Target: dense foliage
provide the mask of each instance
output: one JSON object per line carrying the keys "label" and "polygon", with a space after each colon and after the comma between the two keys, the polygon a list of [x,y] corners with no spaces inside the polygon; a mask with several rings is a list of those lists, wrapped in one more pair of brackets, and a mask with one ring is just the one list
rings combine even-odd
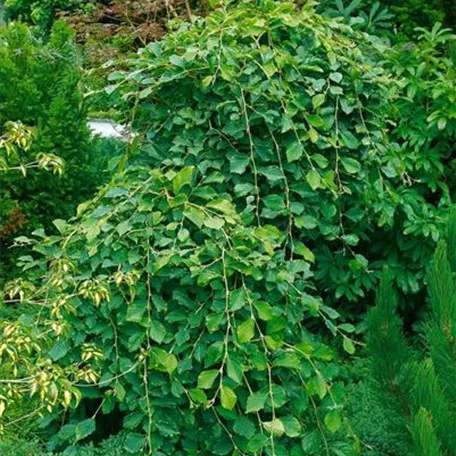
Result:
{"label": "dense foliage", "polygon": [[[421,116],[425,125],[432,105],[404,99],[405,92],[380,65],[377,53],[386,50],[381,45],[339,23],[321,18],[312,22],[314,37],[287,35],[271,15],[244,21],[242,7],[230,23],[223,11],[214,14],[203,26],[168,35],[162,43],[149,45],[132,64],[132,72],[117,72],[111,75],[111,81],[121,86],[125,83],[137,109],[134,115],[136,128],[148,132],[144,140],[150,144],[149,161],[154,167],[161,164],[192,165],[203,162],[204,172],[219,171],[225,176],[218,193],[233,190],[237,207],[245,213],[249,223],[272,223],[288,231],[288,245],[303,243],[316,258],[315,279],[318,288],[330,298],[356,300],[372,288],[385,261],[394,269],[397,282],[404,291],[415,292],[422,288],[423,268],[432,252],[441,221],[440,208],[449,205],[448,185],[441,196],[434,192],[446,158],[446,151],[435,150],[435,158],[429,157],[423,147],[433,147],[429,132],[418,142],[415,131],[402,126],[401,135],[414,138],[408,142],[391,134],[385,120],[396,109],[402,114],[413,103],[423,109]],[[454,98],[441,89],[435,104],[449,103]],[[421,160],[410,158],[409,143],[414,145]],[[450,76],[442,81],[450,89],[452,70],[449,66]],[[219,41],[214,39],[215,29],[221,29]],[[294,27],[293,18],[286,18],[288,27]],[[399,73],[404,70],[395,67],[390,70]],[[319,206],[314,205],[318,194]],[[428,182],[434,172],[435,180]]]}
{"label": "dense foliage", "polygon": [[[63,22],[56,22],[47,45],[43,46],[40,40],[35,38],[27,27],[16,22],[0,31],[0,134],[7,134],[13,122],[19,121],[33,132],[33,138],[21,152],[21,160],[25,163],[35,163],[37,157],[59,156],[65,163],[60,173],[54,174],[41,169],[28,173],[26,180],[22,172],[11,168],[2,173],[0,220],[1,233],[0,238],[2,250],[12,245],[14,237],[41,227],[51,227],[54,219],[71,217],[79,203],[89,198],[95,193],[97,186],[106,181],[109,174],[104,171],[109,156],[101,157],[98,144],[90,140],[82,94],[80,90],[81,71],[77,66],[77,56],[71,32]],[[4,255],[3,271],[13,266]],[[14,163],[17,168],[19,162],[16,157]],[[11,255],[12,260],[18,256]]]}
{"label": "dense foliage", "polygon": [[385,272],[378,294],[376,307],[369,312],[369,335],[368,339],[372,360],[372,376],[382,394],[381,398],[383,405],[388,411],[390,420],[394,422],[399,432],[406,435],[411,431],[410,439],[414,442],[414,454],[421,456],[436,455],[453,455],[456,450],[456,437],[453,431],[456,424],[456,416],[453,408],[455,391],[453,387],[456,380],[455,353],[454,345],[456,316],[454,275],[456,263],[456,211],[453,211],[449,228],[448,243],[440,240],[428,277],[430,311],[424,322],[420,326],[426,348],[424,356],[413,356],[402,329],[402,323],[397,314],[397,299],[393,288],[390,274]]}
{"label": "dense foliage", "polygon": [[[454,267],[456,212],[448,217],[455,191],[454,142],[456,129],[455,36],[449,28],[452,12],[443,1],[360,1],[278,2],[274,0],[222,2],[144,2],[93,2],[9,0],[6,14],[30,25],[14,22],[0,28],[0,171],[2,180],[0,237],[2,248],[14,244],[16,253],[1,260],[11,280],[3,287],[0,327],[0,454],[12,455],[113,456],[117,454],[194,455],[345,456],[363,454],[370,456],[448,456],[456,452],[454,437]],[[86,124],[88,106],[125,120],[134,131],[126,144],[90,138]],[[81,55],[68,24],[74,28],[85,50]],[[375,309],[369,309],[383,271]],[[111,72],[106,90],[99,92],[105,73]],[[430,310],[424,306],[426,286],[430,291]]]}

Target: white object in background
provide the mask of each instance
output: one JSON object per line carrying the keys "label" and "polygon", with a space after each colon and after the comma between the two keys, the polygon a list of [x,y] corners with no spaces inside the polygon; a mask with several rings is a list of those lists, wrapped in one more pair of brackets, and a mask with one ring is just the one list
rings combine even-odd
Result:
{"label": "white object in background", "polygon": [[99,136],[105,138],[109,138],[122,139],[126,140],[128,136],[126,126],[118,124],[111,120],[107,119],[92,119],[88,121],[88,126],[90,130],[94,136]]}

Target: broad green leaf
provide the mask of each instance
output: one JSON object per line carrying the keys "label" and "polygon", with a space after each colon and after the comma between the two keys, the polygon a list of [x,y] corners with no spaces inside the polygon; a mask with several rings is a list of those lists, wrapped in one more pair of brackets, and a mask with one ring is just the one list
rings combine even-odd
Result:
{"label": "broad green leaf", "polygon": [[151,338],[151,339],[160,344],[163,342],[167,334],[167,333],[166,329],[162,323],[154,319],[151,323],[150,326],[149,334]]}
{"label": "broad green leaf", "polygon": [[202,389],[196,388],[194,388],[189,390],[189,394],[192,400],[197,403],[204,403],[208,400],[206,395],[204,391]]}
{"label": "broad green leaf", "polygon": [[222,218],[218,217],[209,217],[204,220],[204,225],[209,228],[219,230],[225,225],[225,221]]}
{"label": "broad green leaf", "polygon": [[352,150],[354,150],[358,149],[360,144],[358,140],[352,133],[347,130],[340,132],[340,134],[346,147]]}
{"label": "broad green leaf", "polygon": [[297,141],[293,141],[287,148],[286,151],[286,155],[288,162],[292,162],[297,160],[301,158],[303,154],[304,149],[301,143]]}
{"label": "broad green leaf", "polygon": [[239,325],[237,329],[237,333],[238,339],[240,343],[246,343],[248,342],[254,337],[255,333],[255,324],[253,319],[250,319],[245,321],[240,325]]}
{"label": "broad green leaf", "polygon": [[209,389],[212,387],[215,380],[219,375],[220,374],[219,370],[208,370],[200,373],[198,377],[198,382],[197,387],[201,389]]}
{"label": "broad green leaf", "polygon": [[221,404],[225,409],[232,410],[235,406],[237,401],[237,397],[234,391],[230,388],[224,385],[222,385],[221,390]]}
{"label": "broad green leaf", "polygon": [[281,420],[277,418],[273,420],[268,422],[264,422],[262,423],[265,430],[274,435],[278,437],[280,437],[284,434],[285,430],[284,426]]}
{"label": "broad green leaf", "polygon": [[273,316],[273,310],[270,304],[264,301],[256,301],[254,304],[255,309],[257,310],[259,319],[266,321],[272,320]]}
{"label": "broad green leaf", "polygon": [[137,323],[141,321],[147,309],[147,304],[145,301],[139,300],[135,300],[134,302],[127,307],[126,317],[126,321],[132,322],[136,322]]}
{"label": "broad green leaf", "polygon": [[318,377],[311,377],[306,384],[306,389],[307,393],[311,396],[317,395],[320,399],[323,399],[326,395],[328,390],[327,389],[327,385],[325,381],[320,377],[316,376]]}
{"label": "broad green leaf", "polygon": [[308,215],[301,215],[303,216],[296,217],[295,220],[295,224],[297,228],[313,229],[317,227],[317,221],[315,217]]}
{"label": "broad green leaf", "polygon": [[224,214],[230,215],[235,213],[235,210],[233,204],[229,201],[225,199],[216,199],[218,200],[209,201],[211,202],[207,203],[206,207],[211,209],[216,210]]}
{"label": "broad green leaf", "polygon": [[251,420],[244,416],[241,416],[237,417],[234,423],[233,429],[235,433],[248,439],[252,438],[255,434],[255,430],[256,430],[255,426],[252,422]]}
{"label": "broad green leaf", "polygon": [[140,451],[142,451],[141,450],[145,444],[145,437],[143,434],[135,433],[131,433],[131,432],[126,435],[124,447],[125,450],[130,453],[136,453]]}
{"label": "broad green leaf", "polygon": [[235,382],[239,384],[243,381],[243,370],[241,364],[235,359],[231,357],[229,357],[227,361],[227,371],[228,377],[232,379]]}
{"label": "broad green leaf", "polygon": [[94,432],[96,428],[94,419],[87,419],[80,422],[76,425],[75,431],[75,435],[76,441],[83,440]]}
{"label": "broad green leaf", "polygon": [[197,227],[201,228],[206,218],[206,216],[204,212],[200,209],[193,206],[188,206],[185,210],[184,214],[186,218],[187,218],[193,222]]}
{"label": "broad green leaf", "polygon": [[235,290],[230,293],[230,310],[232,311],[236,311],[242,308],[247,303],[245,290],[242,288],[238,288],[240,289]]}
{"label": "broad green leaf", "polygon": [[280,418],[280,419],[283,424],[285,432],[286,435],[291,438],[299,437],[301,434],[302,430],[300,422],[295,417],[291,416],[285,416]]}
{"label": "broad green leaf", "polygon": [[321,187],[322,186],[321,179],[321,178],[318,172],[313,168],[306,174],[306,179],[312,189],[315,190]]}
{"label": "broad green leaf", "polygon": [[171,375],[176,369],[178,365],[178,361],[175,355],[171,353],[170,352],[167,356],[167,357],[165,365],[166,371]]}
{"label": "broad green leaf", "polygon": [[175,194],[179,193],[182,187],[191,183],[193,178],[194,168],[192,167],[184,167],[173,179],[173,189]]}
{"label": "broad green leaf", "polygon": [[314,108],[315,109],[316,109],[322,105],[324,103],[325,99],[325,95],[323,92],[322,94],[318,94],[313,97],[312,98],[312,104]]}
{"label": "broad green leaf", "polygon": [[230,170],[232,173],[239,174],[244,174],[250,162],[250,158],[248,155],[244,155],[236,154],[237,155],[233,155],[230,159]]}
{"label": "broad green leaf", "polygon": [[57,361],[62,358],[66,355],[70,348],[70,345],[68,341],[64,339],[59,339],[53,346],[49,352],[49,353],[51,357],[54,361]]}
{"label": "broad green leaf", "polygon": [[308,132],[309,138],[311,141],[311,142],[315,144],[318,140],[319,139],[319,135],[317,131],[314,128],[310,127]]}
{"label": "broad green leaf", "polygon": [[270,194],[263,198],[263,201],[266,207],[274,211],[282,211],[286,209],[285,201],[283,196],[275,194]]}
{"label": "broad green leaf", "polygon": [[343,77],[343,75],[339,72],[332,72],[334,73],[330,73],[329,78],[333,81],[337,83],[340,83],[342,81]]}
{"label": "broad green leaf", "polygon": [[347,173],[352,174],[358,173],[361,169],[361,167],[360,163],[356,160],[352,158],[348,157],[341,157],[341,162],[344,168]]}
{"label": "broad green leaf", "polygon": [[306,119],[310,125],[311,126],[316,128],[320,128],[324,125],[324,121],[323,120],[319,115],[311,114],[306,114],[305,117]]}
{"label": "broad green leaf", "polygon": [[341,425],[342,421],[341,412],[338,410],[332,410],[326,414],[324,421],[326,426],[330,432],[334,433],[338,431]]}
{"label": "broad green leaf", "polygon": [[247,445],[247,451],[251,453],[257,453],[262,450],[263,447],[268,443],[269,439],[267,435],[263,434],[257,434],[251,439],[250,439]]}
{"label": "broad green leaf", "polygon": [[343,340],[343,347],[346,352],[350,354],[354,354],[356,350],[352,340],[346,337],[344,337]]}
{"label": "broad green leaf", "polygon": [[264,408],[266,401],[267,397],[267,393],[266,392],[258,391],[260,392],[253,393],[248,396],[247,400],[246,409],[246,413],[256,412],[261,410]]}

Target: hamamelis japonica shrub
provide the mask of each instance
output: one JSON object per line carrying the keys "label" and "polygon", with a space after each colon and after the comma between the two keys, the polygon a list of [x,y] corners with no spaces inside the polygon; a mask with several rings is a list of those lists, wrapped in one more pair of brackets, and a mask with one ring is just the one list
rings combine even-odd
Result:
{"label": "hamamelis japonica shrub", "polygon": [[[387,145],[384,118],[389,114],[388,98],[395,95],[395,83],[378,67],[376,43],[337,21],[319,16],[309,7],[300,12],[293,4],[266,1],[259,7],[249,3],[215,11],[205,19],[182,25],[159,43],[149,45],[132,63],[131,72],[113,74],[113,87],[135,102],[134,126],[140,132],[122,170],[95,200],[80,207],[78,218],[70,223],[56,222],[60,235],[42,240],[34,248],[45,259],[23,258],[36,285],[15,281],[7,289],[10,305],[17,299],[37,311],[36,323],[20,319],[1,341],[13,345],[25,330],[30,339],[13,357],[3,353],[4,374],[19,382],[1,383],[0,399],[5,422],[12,403],[5,389],[20,385],[22,398],[30,396],[30,369],[45,404],[36,414],[52,413],[59,405],[68,408],[61,431],[46,422],[52,433],[50,450],[64,444],[71,455],[75,446],[109,421],[127,430],[125,450],[157,455],[233,454],[302,455],[357,454],[360,446],[343,417],[344,387],[338,380],[337,351],[322,342],[332,334],[348,353],[354,353],[353,326],[343,323],[329,303],[338,298],[356,299],[374,286],[379,268],[389,257],[371,243],[390,236],[405,277],[418,275],[399,245],[404,220],[418,223],[421,200],[409,189],[399,148]],[[41,363],[24,362],[35,355]],[[38,376],[46,368],[52,375]],[[425,246],[424,236],[415,237]]]}

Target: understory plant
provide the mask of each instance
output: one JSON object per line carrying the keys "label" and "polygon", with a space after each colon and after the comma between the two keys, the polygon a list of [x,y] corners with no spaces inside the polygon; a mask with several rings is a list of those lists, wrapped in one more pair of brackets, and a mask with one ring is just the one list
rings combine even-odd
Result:
{"label": "understory plant", "polygon": [[428,276],[429,308],[420,326],[420,331],[424,343],[422,349],[414,350],[408,342],[403,329],[403,323],[397,312],[397,298],[390,273],[385,271],[379,288],[376,307],[369,312],[368,321],[368,345],[371,357],[372,379],[377,389],[383,408],[387,411],[390,421],[402,437],[413,442],[416,456],[448,456],[456,453],[456,436],[454,432],[456,424],[456,414],[454,410],[456,373],[456,353],[453,340],[456,336],[456,210],[453,210],[450,219],[447,241],[441,240],[432,261]]}

